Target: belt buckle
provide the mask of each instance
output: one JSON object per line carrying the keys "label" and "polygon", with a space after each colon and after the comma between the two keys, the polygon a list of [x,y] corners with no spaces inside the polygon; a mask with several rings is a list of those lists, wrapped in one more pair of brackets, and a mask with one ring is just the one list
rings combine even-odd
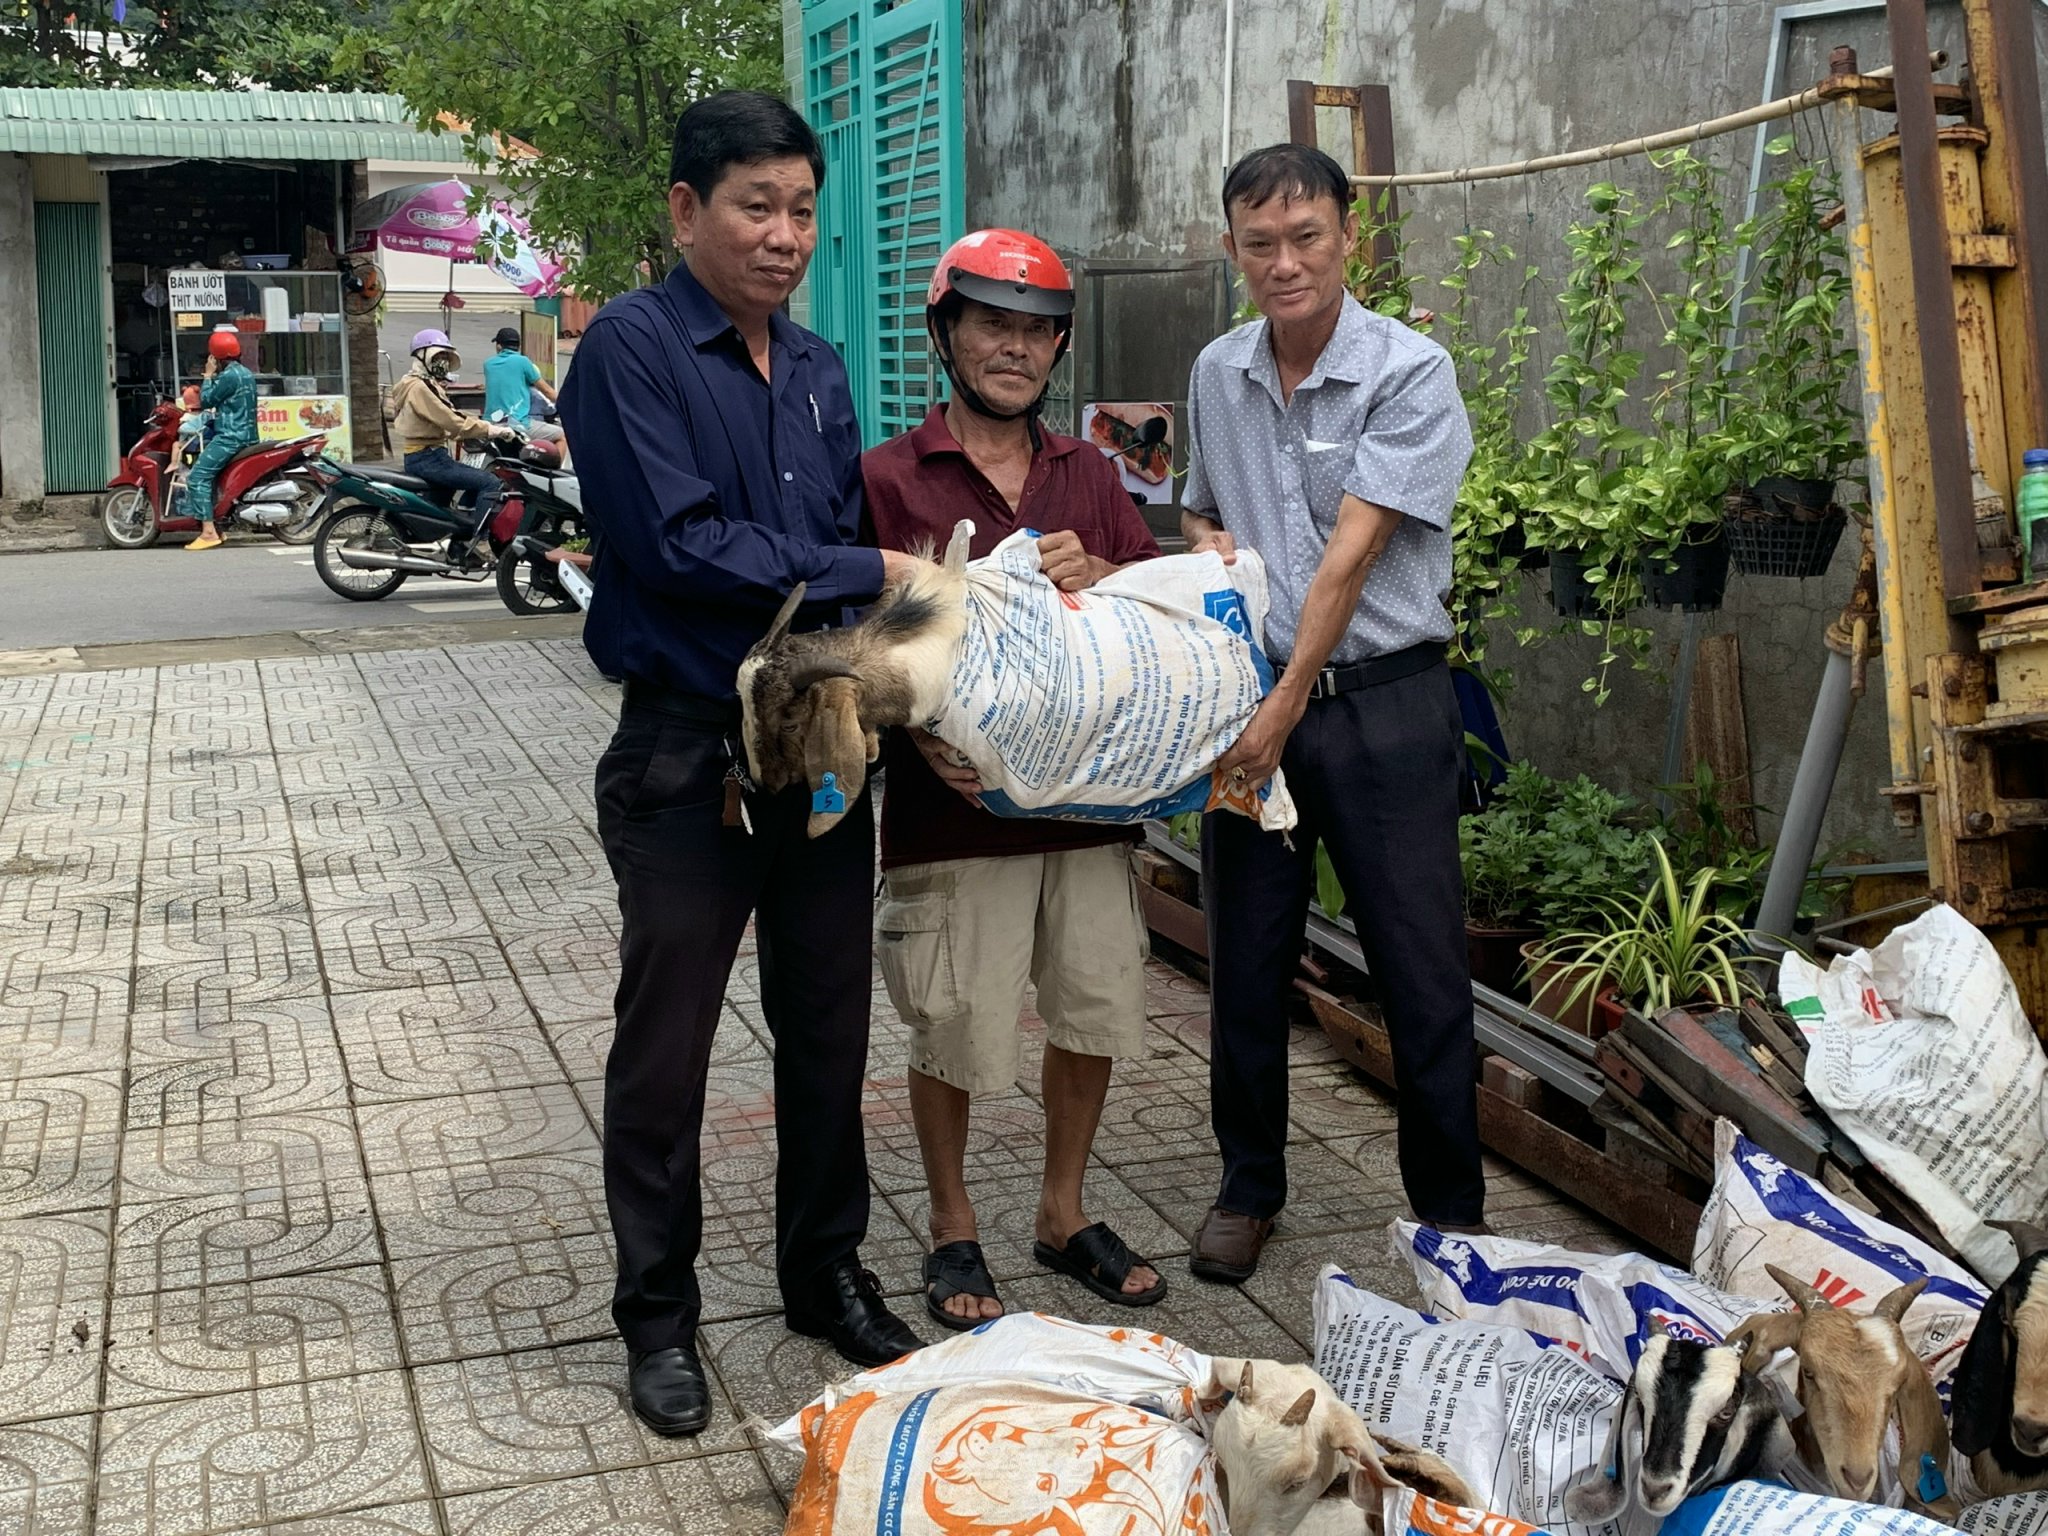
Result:
{"label": "belt buckle", "polygon": [[1310,697],[1319,699],[1336,696],[1339,691],[1337,685],[1336,666],[1326,666],[1317,673],[1316,683],[1312,687]]}

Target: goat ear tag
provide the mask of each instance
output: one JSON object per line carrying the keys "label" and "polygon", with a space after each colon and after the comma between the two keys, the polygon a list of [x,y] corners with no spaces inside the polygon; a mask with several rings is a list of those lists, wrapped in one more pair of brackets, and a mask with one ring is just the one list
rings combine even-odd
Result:
{"label": "goat ear tag", "polygon": [[825,772],[821,786],[813,792],[810,811],[814,814],[840,814],[846,811],[846,797],[838,788],[835,772]]}
{"label": "goat ear tag", "polygon": [[1916,1489],[1917,1494],[1922,1504],[1932,1504],[1946,1497],[1948,1489],[1945,1477],[1932,1454],[1923,1453],[1920,1459],[1920,1468]]}

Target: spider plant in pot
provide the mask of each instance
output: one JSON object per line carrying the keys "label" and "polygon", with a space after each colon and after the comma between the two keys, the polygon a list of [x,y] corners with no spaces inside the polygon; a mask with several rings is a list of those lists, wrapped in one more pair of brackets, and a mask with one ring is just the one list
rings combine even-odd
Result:
{"label": "spider plant in pot", "polygon": [[1608,899],[1605,921],[1598,927],[1560,936],[1548,946],[1547,954],[1577,971],[1569,1002],[1586,995],[1597,999],[1611,986],[1624,1004],[1654,1016],[1676,1007],[1698,1004],[1732,1006],[1761,990],[1740,966],[1749,954],[1741,924],[1717,908],[1714,889],[1722,873],[1711,866],[1696,871],[1682,884],[1661,841],[1652,838],[1653,867],[1650,888],[1635,900]]}

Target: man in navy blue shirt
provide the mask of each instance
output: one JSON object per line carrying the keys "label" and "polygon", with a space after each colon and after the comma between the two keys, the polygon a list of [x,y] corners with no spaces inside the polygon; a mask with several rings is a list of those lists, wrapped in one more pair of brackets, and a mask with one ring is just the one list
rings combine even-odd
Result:
{"label": "man in navy blue shirt", "polygon": [[888,1362],[921,1342],[888,1308],[857,1256],[870,1208],[860,1107],[869,1032],[874,823],[866,791],[831,832],[808,839],[808,791],[758,794],[741,778],[735,675],[744,655],[798,581],[809,587],[798,628],[836,622],[910,565],[905,556],[855,546],[862,514],[859,434],[843,364],[827,345],[780,313],[815,249],[815,200],[825,170],[816,136],[786,104],[757,92],[722,92],[688,108],[675,128],[669,204],[682,263],[660,284],[614,299],[585,331],[560,397],[593,527],[595,595],[584,630],[592,660],[626,685],[619,727],[595,775],[599,830],[621,894],[621,971],[603,1111],[606,1194],[619,1258],[612,1314],[627,1344],[634,1411],[659,1433],[696,1434],[709,1420],[709,1394],[694,1344],[701,1297],[694,1269],[702,1235],[699,1142],[710,1054],[730,972],[749,917],[756,919],[761,1007],[775,1044],[777,1272],[788,1325],[866,1366]]}

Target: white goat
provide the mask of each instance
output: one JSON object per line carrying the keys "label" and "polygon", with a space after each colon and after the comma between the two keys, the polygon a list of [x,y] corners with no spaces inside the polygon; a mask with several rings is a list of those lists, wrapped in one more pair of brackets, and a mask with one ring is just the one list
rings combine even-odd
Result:
{"label": "white goat", "polygon": [[1753,1315],[1728,1335],[1729,1346],[1746,1349],[1744,1370],[1760,1373],[1779,1349],[1794,1348],[1800,1361],[1798,1398],[1804,1411],[1792,1430],[1801,1459],[1826,1478],[1837,1497],[1869,1503],[1877,1500],[1880,1461],[1887,1421],[1896,1420],[1900,1439],[1899,1464],[1908,1506],[1951,1521],[1959,1508],[1946,1483],[1951,1441],[1932,1382],[1900,1330],[1900,1318],[1927,1283],[1924,1277],[1887,1293],[1865,1317],[1838,1309],[1814,1287],[1769,1264],[1766,1270],[1796,1304],[1794,1312]]}
{"label": "white goat", "polygon": [[1775,1476],[1795,1456],[1791,1433],[1766,1383],[1744,1369],[1739,1351],[1658,1334],[1649,1337],[1611,1422],[1603,1465],[1565,1492],[1565,1511],[1572,1520],[1595,1526],[1617,1517],[1630,1502],[1660,1519],[1693,1494],[1751,1476]]}
{"label": "white goat", "polygon": [[743,741],[751,777],[769,794],[802,782],[827,793],[826,774],[843,799],[837,810],[815,800],[807,831],[814,838],[835,825],[865,785],[866,765],[877,757],[881,728],[922,723],[937,716],[944,706],[966,627],[965,563],[974,524],[957,523],[943,565],[924,563],[912,576],[889,587],[858,626],[791,634],[790,626],[807,590],[801,583],[792,591],[764,637],[749,650],[737,673]]}
{"label": "white goat", "polygon": [[1954,1380],[1952,1433],[1956,1449],[1971,1458],[1971,1471],[1983,1493],[1997,1495],[2048,1488],[2048,1232],[2025,1222],[1993,1222],[2014,1237],[2020,1262],[1986,1304],[1962,1357]]}
{"label": "white goat", "polygon": [[[1473,1507],[1477,1499],[1456,1471],[1440,1458],[1372,1432],[1312,1368],[1271,1362],[1218,1360],[1210,1396],[1232,1395],[1212,1425],[1210,1439],[1217,1459],[1225,1513],[1234,1536],[1361,1536],[1382,1531],[1381,1509],[1384,1492],[1404,1485],[1447,1503]],[[1237,1371],[1234,1388],[1226,1386],[1233,1365]]]}

